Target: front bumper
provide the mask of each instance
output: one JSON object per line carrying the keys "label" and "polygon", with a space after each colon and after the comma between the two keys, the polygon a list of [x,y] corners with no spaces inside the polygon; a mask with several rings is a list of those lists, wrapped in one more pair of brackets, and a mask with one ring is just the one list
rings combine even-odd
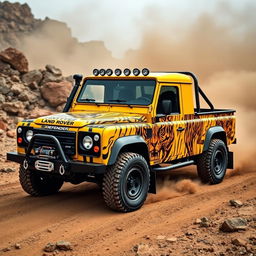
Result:
{"label": "front bumper", "polygon": [[[54,168],[53,173],[59,173],[60,167],[63,166],[65,170],[65,175],[68,175],[74,173],[95,174],[101,174],[105,172],[106,168],[106,166],[101,164],[89,163],[85,163],[74,161],[67,161],[66,163],[61,160],[57,159],[47,159],[46,161],[52,162],[54,164]],[[24,154],[19,154],[15,152],[11,152],[7,153],[7,160],[23,164],[26,159],[27,165],[28,163],[28,168],[36,170],[35,166],[35,162],[38,160],[42,160],[44,161],[46,159],[41,159],[37,157],[33,156],[28,156],[28,157]]]}

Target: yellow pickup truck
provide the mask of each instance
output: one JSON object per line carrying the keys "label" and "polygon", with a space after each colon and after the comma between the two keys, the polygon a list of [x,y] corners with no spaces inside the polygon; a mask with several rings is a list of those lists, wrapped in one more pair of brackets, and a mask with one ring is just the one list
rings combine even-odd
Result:
{"label": "yellow pickup truck", "polygon": [[[123,70],[99,69],[93,70],[93,75],[83,79],[81,75],[74,75],[75,83],[62,113],[41,117],[34,120],[24,120],[17,125],[17,152],[9,152],[6,159],[20,163],[20,182],[23,189],[32,196],[42,196],[52,194],[59,191],[64,182],[78,184],[85,181],[94,182],[101,185],[105,204],[114,210],[125,212],[137,210],[143,205],[148,193],[156,193],[156,176],[158,172],[166,171],[190,165],[197,165],[198,175],[204,183],[215,184],[222,182],[227,168],[233,168],[233,152],[229,151],[229,145],[236,143],[234,110],[215,109],[211,102],[199,86],[196,76],[190,72],[151,72],[147,69],[140,70],[136,68]],[[202,98],[209,107],[204,109],[199,106]]]}

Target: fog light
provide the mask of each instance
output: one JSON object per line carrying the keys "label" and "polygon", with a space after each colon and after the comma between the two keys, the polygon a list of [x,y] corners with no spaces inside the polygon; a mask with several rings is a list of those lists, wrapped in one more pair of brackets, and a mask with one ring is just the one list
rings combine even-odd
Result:
{"label": "fog light", "polygon": [[125,69],[124,70],[124,74],[125,76],[129,76],[131,74],[131,70],[127,68]]}
{"label": "fog light", "polygon": [[98,153],[99,151],[99,146],[94,146],[93,150],[94,150],[95,153]]}
{"label": "fog light", "polygon": [[94,136],[94,141],[98,141],[99,139],[99,135],[97,134],[95,135]]}
{"label": "fog light", "polygon": [[115,69],[115,74],[116,76],[120,76],[122,73],[121,69],[117,69],[119,68]]}
{"label": "fog light", "polygon": [[22,128],[20,127],[18,127],[17,132],[20,133],[22,132]]}
{"label": "fog light", "polygon": [[145,68],[143,70],[142,68],[142,73],[145,77],[146,76],[150,73],[149,69]]}

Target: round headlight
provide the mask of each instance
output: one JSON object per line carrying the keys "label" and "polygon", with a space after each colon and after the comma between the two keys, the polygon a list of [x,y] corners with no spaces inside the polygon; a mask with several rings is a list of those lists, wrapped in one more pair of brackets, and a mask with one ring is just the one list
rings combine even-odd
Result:
{"label": "round headlight", "polygon": [[93,144],[93,139],[89,136],[85,136],[83,139],[82,144],[83,142],[83,147],[88,150],[92,148]]}
{"label": "round headlight", "polygon": [[106,72],[105,69],[100,69],[99,72],[100,75],[103,76],[107,73]]}
{"label": "round headlight", "polygon": [[134,76],[138,76],[140,74],[140,70],[138,68],[134,68],[133,71]]}
{"label": "round headlight", "polygon": [[28,130],[26,133],[26,139],[29,143],[30,142],[33,136],[33,131],[32,130]]}
{"label": "round headlight", "polygon": [[111,69],[107,69],[106,71],[106,75],[111,76],[113,74],[113,70]]}
{"label": "round headlight", "polygon": [[20,134],[22,132],[22,128],[20,127],[18,127],[17,132]]}

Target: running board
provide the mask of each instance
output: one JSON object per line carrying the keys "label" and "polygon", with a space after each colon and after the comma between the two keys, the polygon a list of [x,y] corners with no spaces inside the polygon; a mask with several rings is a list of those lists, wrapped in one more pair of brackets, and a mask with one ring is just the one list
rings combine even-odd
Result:
{"label": "running board", "polygon": [[157,167],[153,168],[153,171],[168,171],[170,170],[179,168],[187,166],[194,164],[195,164],[195,161],[193,160],[188,161],[184,162],[171,165],[162,167]]}

